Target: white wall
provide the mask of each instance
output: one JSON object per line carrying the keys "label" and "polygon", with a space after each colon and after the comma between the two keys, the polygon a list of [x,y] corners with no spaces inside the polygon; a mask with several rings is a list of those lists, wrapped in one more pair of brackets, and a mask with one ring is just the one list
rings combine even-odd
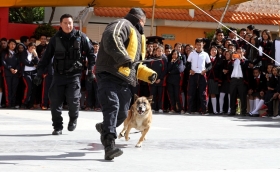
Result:
{"label": "white wall", "polygon": [[[74,18],[78,16],[79,12],[85,8],[86,7],[56,7],[54,15],[52,22],[54,24],[58,24],[61,16],[62,16],[62,15],[67,13],[72,15],[73,17]],[[45,13],[44,22],[48,22],[52,11],[52,8],[50,7],[45,7]]]}

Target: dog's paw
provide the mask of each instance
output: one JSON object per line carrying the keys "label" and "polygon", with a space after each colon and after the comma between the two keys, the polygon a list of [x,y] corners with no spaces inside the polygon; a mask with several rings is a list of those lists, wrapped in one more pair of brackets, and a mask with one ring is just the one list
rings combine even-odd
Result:
{"label": "dog's paw", "polygon": [[137,143],[135,147],[137,148],[141,148],[142,147],[142,143]]}
{"label": "dog's paw", "polygon": [[121,137],[125,137],[124,136],[121,132],[118,137],[119,140]]}
{"label": "dog's paw", "polygon": [[130,137],[125,137],[126,142],[127,141],[130,140]]}

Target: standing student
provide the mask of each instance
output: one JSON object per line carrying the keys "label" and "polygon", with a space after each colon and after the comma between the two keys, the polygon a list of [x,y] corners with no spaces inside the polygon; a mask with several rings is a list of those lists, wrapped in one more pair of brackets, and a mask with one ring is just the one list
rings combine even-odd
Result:
{"label": "standing student", "polygon": [[157,72],[158,76],[156,81],[152,84],[150,84],[150,92],[153,97],[152,110],[155,111],[159,111],[161,114],[163,111],[163,96],[164,96],[163,92],[163,88],[164,82],[167,82],[164,79],[166,74],[167,68],[167,61],[163,56],[164,50],[162,46],[160,46],[156,48],[156,54],[155,58],[152,58],[156,61],[149,62],[147,66],[156,72]]}
{"label": "standing student", "polygon": [[271,52],[273,44],[271,35],[270,30],[269,32],[266,28],[265,30],[263,30],[261,34],[261,38],[262,38],[259,45],[260,45],[262,53],[260,55],[261,60],[262,64],[261,70],[263,71],[261,72],[265,72],[267,68],[268,64],[272,64],[273,62],[272,60],[265,55],[263,53],[267,54],[269,56],[271,56]]}
{"label": "standing student", "polygon": [[8,42],[8,48],[4,51],[2,53],[2,63],[4,68],[3,73],[4,71],[4,80],[5,86],[6,92],[5,90],[6,96],[6,107],[9,108],[15,108],[16,100],[16,94],[19,78],[20,62],[16,55],[15,49],[16,47],[16,42],[14,39],[10,39]]}
{"label": "standing student", "polygon": [[[261,63],[260,53],[259,55],[259,50],[258,50],[251,46],[248,46],[246,52],[246,59],[248,59],[248,62],[254,66],[259,66],[261,65],[260,61]],[[251,37],[250,42],[253,45],[258,48],[259,48],[259,43],[257,37]]]}
{"label": "standing student", "polygon": [[229,114],[230,112],[230,83],[231,75],[230,70],[232,63],[231,64],[232,54],[234,54],[230,51],[228,49],[225,53],[225,59],[223,61],[222,68],[222,72],[220,76],[222,81],[222,83],[220,89],[219,103],[220,111],[219,113],[221,114],[225,113],[223,111],[224,104],[224,100],[226,93],[228,97],[228,110],[225,112]]}
{"label": "standing student", "polygon": [[[174,50],[171,52],[172,58],[170,62],[168,62],[168,66],[167,73],[168,74],[167,81],[167,88],[169,99],[171,104],[171,108],[170,113],[174,113],[177,111],[179,111],[182,115],[184,112],[182,104],[182,100],[180,88],[181,85],[180,85],[182,78],[181,79],[181,74],[184,70],[185,68],[183,64],[183,61],[179,59],[179,54],[181,53],[176,50]],[[176,108],[176,104],[178,105],[178,109]]]}
{"label": "standing student", "polygon": [[[24,94],[24,89],[25,85],[24,87],[23,76],[22,77],[23,73],[23,69],[21,66],[19,73],[18,71],[19,75],[19,81],[17,89],[16,98],[16,104],[15,108],[17,109],[21,106],[21,102],[23,98]],[[25,51],[24,46],[22,43],[18,43],[16,47],[16,55],[19,61],[22,62],[22,53]]]}
{"label": "standing student", "polygon": [[245,71],[241,69],[246,67],[245,59],[239,54],[233,54],[231,63],[230,68],[231,66],[230,72],[231,76],[230,87],[230,107],[231,111],[229,115],[228,113],[229,116],[235,116],[236,114],[236,106],[237,96],[238,94],[240,99],[241,105],[241,115],[243,115],[243,116],[247,114],[247,110],[246,93],[246,86],[244,82],[245,76],[246,74],[242,71]]}
{"label": "standing student", "polygon": [[188,115],[190,114],[192,109],[194,97],[196,92],[196,89],[198,89],[200,102],[201,114],[205,115],[206,113],[206,88],[207,84],[206,77],[206,72],[210,70],[212,67],[211,61],[209,56],[208,53],[204,52],[203,49],[203,39],[199,38],[195,40],[195,51],[191,52],[189,56],[187,61],[189,62],[190,68],[190,72],[188,88],[188,101],[187,99],[188,105],[188,109],[186,113]]}
{"label": "standing student", "polygon": [[41,35],[40,38],[40,44],[36,47],[36,51],[38,54],[38,58],[41,59],[43,55],[43,54],[45,51],[47,47],[47,37],[45,35]]}
{"label": "standing student", "polygon": [[23,80],[25,85],[24,96],[22,102],[21,108],[24,109],[33,107],[33,105],[37,91],[37,87],[38,88],[33,82],[34,77],[37,75],[37,70],[36,68],[39,61],[39,59],[36,51],[36,47],[35,43],[30,42],[27,47],[27,50],[22,53],[22,58],[21,58],[23,70]]}
{"label": "standing student", "polygon": [[211,99],[212,106],[213,110],[213,114],[218,114],[217,109],[217,99],[216,97],[219,93],[219,87],[221,86],[222,82],[221,78],[219,77],[222,71],[222,60],[219,55],[218,52],[218,50],[216,46],[212,46],[210,50],[210,58],[212,65],[212,69],[207,72],[208,86],[208,94],[210,95]]}

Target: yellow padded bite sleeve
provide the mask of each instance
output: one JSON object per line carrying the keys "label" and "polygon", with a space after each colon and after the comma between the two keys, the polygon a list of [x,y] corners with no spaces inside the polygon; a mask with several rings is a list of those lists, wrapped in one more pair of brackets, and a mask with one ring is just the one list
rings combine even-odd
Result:
{"label": "yellow padded bite sleeve", "polygon": [[147,78],[149,77],[153,75],[151,74],[156,74],[156,78],[157,78],[157,73],[151,69],[147,67],[144,64],[143,66],[141,62],[138,67],[137,73],[137,77],[138,79],[146,82],[151,84],[155,82],[157,80],[155,79],[154,81],[151,81]]}

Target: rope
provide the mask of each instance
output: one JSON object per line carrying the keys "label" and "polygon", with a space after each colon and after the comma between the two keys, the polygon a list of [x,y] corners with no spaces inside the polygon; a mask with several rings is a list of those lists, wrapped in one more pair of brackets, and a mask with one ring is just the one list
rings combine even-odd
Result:
{"label": "rope", "polygon": [[[215,21],[217,22],[228,30],[235,34],[238,38],[244,41],[250,45],[257,50],[259,50],[258,48],[253,45],[249,42],[245,40],[245,39],[241,37],[237,34],[235,33],[225,25],[224,24],[220,22],[209,14],[195,4],[191,1],[190,0],[186,0],[205,14],[211,18]],[[275,62],[280,65],[280,63],[272,58],[268,55],[266,53],[262,52],[262,54],[263,54]]]}

